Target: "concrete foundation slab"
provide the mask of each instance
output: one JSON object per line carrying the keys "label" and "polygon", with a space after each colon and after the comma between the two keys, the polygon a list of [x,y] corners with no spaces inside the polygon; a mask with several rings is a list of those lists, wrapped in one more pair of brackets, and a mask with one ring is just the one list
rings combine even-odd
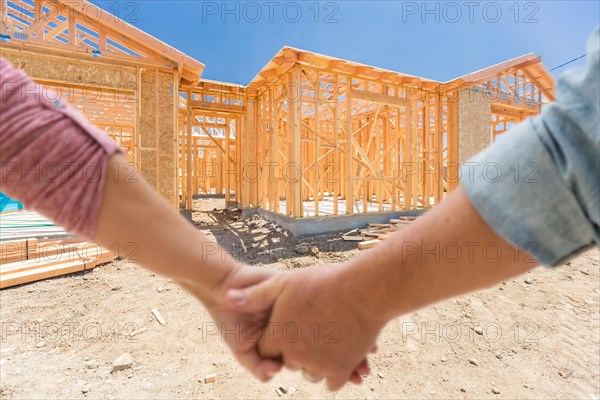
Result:
{"label": "concrete foundation slab", "polygon": [[247,208],[242,210],[242,219],[250,218],[254,215],[258,215],[267,221],[275,223],[291,233],[294,236],[299,236],[329,232],[346,231],[365,228],[370,223],[387,223],[392,219],[404,216],[420,216],[425,211],[401,211],[348,215],[299,218],[295,219],[289,216],[258,208]]}

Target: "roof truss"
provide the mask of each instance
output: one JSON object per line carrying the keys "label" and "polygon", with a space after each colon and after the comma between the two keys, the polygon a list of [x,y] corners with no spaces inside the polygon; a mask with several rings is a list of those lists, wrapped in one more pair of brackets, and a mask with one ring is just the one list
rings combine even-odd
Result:
{"label": "roof truss", "polygon": [[71,51],[102,57],[140,63],[150,63],[155,65],[177,69],[182,77],[190,83],[199,81],[204,65],[169,46],[98,7],[86,1],[72,2],[64,0],[0,0],[0,33],[7,36],[14,45],[40,45],[60,50]]}

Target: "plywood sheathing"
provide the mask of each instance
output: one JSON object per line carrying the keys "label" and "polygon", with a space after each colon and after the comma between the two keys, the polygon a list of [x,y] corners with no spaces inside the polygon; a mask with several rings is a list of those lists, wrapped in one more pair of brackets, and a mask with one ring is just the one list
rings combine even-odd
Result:
{"label": "plywood sheathing", "polygon": [[178,88],[174,88],[174,80],[173,75],[155,70],[142,70],[141,77],[141,107],[142,111],[140,119],[141,138],[140,171],[143,177],[166,199],[172,204],[177,207],[175,173],[177,155],[175,151],[176,138],[175,103],[175,98]]}
{"label": "plywood sheathing", "polygon": [[136,77],[135,68],[115,67],[99,62],[74,62],[74,60],[64,59],[50,59],[43,54],[37,55],[27,55],[13,52],[7,49],[0,48],[0,56],[6,59],[10,62],[17,68],[21,69],[34,79],[42,79],[46,81],[55,81],[67,84],[69,83],[86,85],[90,87],[103,87],[126,90],[135,90],[136,84]]}
{"label": "plywood sheathing", "polygon": [[459,138],[458,142],[459,156],[459,164],[462,165],[469,159],[486,148],[491,144],[490,122],[491,120],[491,104],[489,100],[483,96],[483,92],[476,92],[471,89],[463,89],[460,93],[458,101],[458,132]]}

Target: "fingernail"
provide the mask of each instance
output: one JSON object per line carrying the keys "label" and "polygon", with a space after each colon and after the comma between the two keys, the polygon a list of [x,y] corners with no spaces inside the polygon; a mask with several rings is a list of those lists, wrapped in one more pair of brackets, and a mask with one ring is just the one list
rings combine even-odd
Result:
{"label": "fingernail", "polygon": [[245,303],[246,302],[246,298],[245,293],[241,290],[229,290],[227,294],[228,299],[233,302],[239,305],[241,305]]}

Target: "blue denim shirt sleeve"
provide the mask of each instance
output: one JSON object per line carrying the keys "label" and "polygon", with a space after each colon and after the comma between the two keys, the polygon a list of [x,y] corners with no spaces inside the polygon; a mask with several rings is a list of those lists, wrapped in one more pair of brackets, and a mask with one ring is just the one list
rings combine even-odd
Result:
{"label": "blue denim shirt sleeve", "polygon": [[544,107],[540,115],[526,121],[500,137],[495,144],[467,162],[462,170],[462,183],[472,203],[489,226],[501,237],[518,248],[529,250],[541,264],[551,266],[558,265],[566,259],[600,241],[600,66],[599,62],[600,26],[591,36],[588,46],[588,67],[567,71],[557,82],[555,103]]}

